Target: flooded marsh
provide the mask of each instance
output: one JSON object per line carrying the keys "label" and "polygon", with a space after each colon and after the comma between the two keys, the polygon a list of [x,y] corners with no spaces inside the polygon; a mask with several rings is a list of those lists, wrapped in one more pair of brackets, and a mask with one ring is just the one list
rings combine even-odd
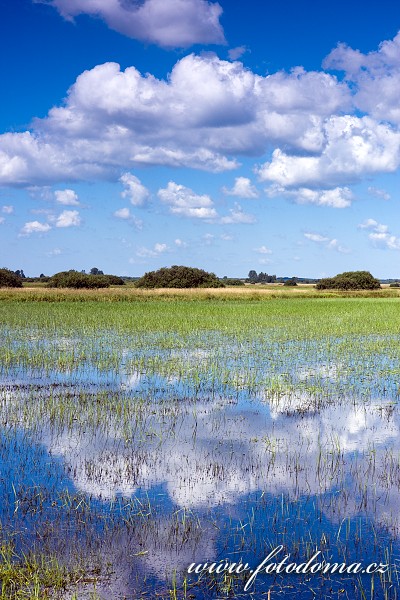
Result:
{"label": "flooded marsh", "polygon": [[[5,295],[0,302],[0,472],[1,598],[124,599],[295,598],[397,599],[399,595],[400,525],[400,306],[398,298],[282,298],[278,299],[224,298],[149,297],[107,302],[88,299],[78,302],[65,298],[57,302],[20,301],[22,297]],[[319,550],[319,561],[387,565],[383,573],[261,572],[247,588],[250,571],[188,569],[191,564],[247,564],[253,571],[275,548],[282,548],[278,561],[289,555],[288,563],[305,563]]]}

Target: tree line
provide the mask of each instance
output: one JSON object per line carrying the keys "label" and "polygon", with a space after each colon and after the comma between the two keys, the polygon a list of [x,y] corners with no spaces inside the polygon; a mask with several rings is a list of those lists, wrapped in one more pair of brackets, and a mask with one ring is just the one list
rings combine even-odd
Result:
{"label": "tree line", "polygon": [[124,279],[115,275],[105,274],[100,270],[94,267],[89,272],[72,270],[59,272],[50,277],[43,274],[35,278],[26,277],[22,269],[12,271],[6,268],[0,269],[0,287],[9,287],[18,288],[23,287],[23,283],[34,283],[39,282],[44,283],[46,287],[73,288],[79,289],[82,288],[92,289],[99,288],[105,288],[111,285],[125,285]]}
{"label": "tree line", "polygon": [[[60,288],[86,288],[91,289],[125,285],[125,279],[115,275],[107,274],[94,266],[89,272],[73,270],[59,272],[50,277],[41,274],[38,278],[27,278],[22,269],[14,271],[4,268],[0,270],[0,287],[22,287],[23,282],[43,282],[47,287]],[[201,269],[184,266],[173,265],[169,268],[165,267],[154,271],[149,271],[133,282],[135,286],[141,288],[214,288],[237,285],[244,285],[244,280],[225,277],[221,279],[214,274]],[[351,290],[372,290],[381,288],[380,282],[367,271],[353,271],[339,274],[334,277],[314,280],[317,289],[322,290],[328,289]],[[296,286],[299,281],[305,282],[308,280],[295,278],[281,278],[261,272],[257,274],[256,270],[251,270],[247,279],[247,283],[276,283],[281,282],[286,286]],[[398,282],[392,280],[391,287],[398,287]]]}

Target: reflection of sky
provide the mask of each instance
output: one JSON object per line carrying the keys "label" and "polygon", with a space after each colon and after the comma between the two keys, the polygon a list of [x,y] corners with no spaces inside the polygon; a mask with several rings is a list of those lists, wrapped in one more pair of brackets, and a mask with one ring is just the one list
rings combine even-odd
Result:
{"label": "reflection of sky", "polygon": [[[84,414],[78,414],[68,425],[44,422],[31,433],[49,455],[64,463],[64,468],[76,490],[104,503],[118,496],[142,495],[146,490],[150,499],[169,507],[159,514],[156,528],[139,543],[137,532],[130,540],[121,533],[104,541],[105,553],[119,566],[116,575],[104,586],[104,597],[112,598],[132,588],[131,572],[149,571],[162,580],[166,573],[185,568],[188,563],[217,557],[219,544],[216,530],[204,528],[181,544],[171,543],[171,507],[191,509],[204,516],[210,511],[224,511],[236,519],[242,519],[254,495],[302,503],[311,498],[318,499],[326,519],[338,526],[344,518],[364,514],[396,534],[400,533],[400,509],[398,505],[399,467],[393,458],[399,454],[400,426],[398,412],[388,400],[363,402],[340,398],[334,403],[316,401],[310,393],[299,391],[269,395],[267,391],[250,400],[243,393],[239,394],[189,397],[179,381],[131,373],[117,381],[117,388],[108,382],[110,398],[117,389],[116,403],[123,398],[140,402],[139,421],[122,426],[116,412],[105,416],[107,424],[92,427]],[[13,390],[9,385],[0,392],[4,415],[13,413],[36,394],[49,395],[49,387],[40,388],[36,387]],[[78,394],[81,388],[72,383],[52,389],[51,394]],[[103,384],[84,384],[84,389],[95,395],[97,388],[104,392]],[[25,423],[20,409],[19,425],[22,432]],[[334,378],[336,370],[332,369],[322,375]],[[299,374],[303,378],[315,376],[315,372]],[[135,556],[143,547],[147,552],[139,557]]]}
{"label": "reflection of sky", "polygon": [[[226,503],[235,504],[242,496],[255,491],[277,494],[285,493],[290,497],[325,494],[343,482],[348,490],[355,491],[361,484],[354,475],[352,466],[356,455],[359,463],[366,464],[372,451],[377,465],[384,460],[388,448],[398,450],[400,426],[397,411],[389,411],[390,404],[375,401],[353,404],[344,400],[317,410],[312,396],[304,392],[269,397],[263,396],[258,400],[235,400],[231,397],[200,398],[186,405],[185,398],[179,397],[179,385],[174,397],[174,383],[158,380],[159,386],[168,389],[170,400],[152,403],[147,397],[140,425],[123,432],[112,414],[106,430],[75,425],[53,429],[46,425],[39,436],[51,455],[62,457],[77,490],[108,501],[117,495],[130,496],[140,489],[149,489],[160,484],[165,485],[171,500],[179,506],[192,508],[211,507]],[[120,384],[122,391],[129,394],[146,387],[140,375],[133,373]],[[3,393],[3,400],[10,400],[10,391]],[[391,484],[382,484],[387,493]]]}

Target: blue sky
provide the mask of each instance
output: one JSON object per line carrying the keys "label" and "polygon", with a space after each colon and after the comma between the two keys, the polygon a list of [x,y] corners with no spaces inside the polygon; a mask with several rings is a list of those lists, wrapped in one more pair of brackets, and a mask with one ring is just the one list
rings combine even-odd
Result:
{"label": "blue sky", "polygon": [[0,121],[0,265],[34,276],[72,268],[89,270],[93,265],[107,272],[134,276],[165,265],[182,264],[204,268],[223,276],[246,276],[250,269],[279,275],[321,277],[346,270],[367,269],[379,277],[400,277],[399,165],[400,149],[400,6],[388,0],[377,3],[339,2],[327,4],[314,1],[287,2],[177,0],[0,0],[0,31],[2,82]]}

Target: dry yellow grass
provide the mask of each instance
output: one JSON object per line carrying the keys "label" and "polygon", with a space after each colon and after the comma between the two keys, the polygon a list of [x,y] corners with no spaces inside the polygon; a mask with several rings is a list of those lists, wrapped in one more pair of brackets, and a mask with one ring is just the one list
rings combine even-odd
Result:
{"label": "dry yellow grass", "polygon": [[277,298],[287,299],[294,298],[371,297],[388,297],[395,298],[400,297],[400,288],[392,288],[386,287],[379,290],[367,291],[319,291],[312,285],[303,285],[291,288],[280,285],[256,286],[251,285],[242,287],[210,288],[202,289],[177,289],[167,288],[148,290],[131,287],[114,287],[97,290],[83,290],[36,287],[26,287],[18,289],[0,288],[0,300],[59,302],[57,301],[99,301],[110,302],[161,299],[170,300],[248,300],[259,301]]}

